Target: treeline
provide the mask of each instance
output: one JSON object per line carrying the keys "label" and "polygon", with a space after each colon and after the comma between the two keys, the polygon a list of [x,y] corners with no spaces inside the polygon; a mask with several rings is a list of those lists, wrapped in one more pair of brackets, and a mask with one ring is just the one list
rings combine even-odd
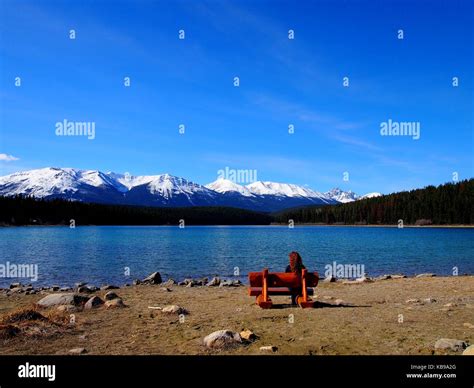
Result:
{"label": "treeline", "polygon": [[431,186],[420,189],[392,194],[338,205],[319,207],[312,206],[284,211],[274,215],[276,222],[285,224],[292,220],[296,223],[309,223],[361,225],[368,224],[397,224],[401,219],[405,225],[425,225],[474,224],[473,202],[474,198],[474,178],[456,183],[443,184],[437,187]]}
{"label": "treeline", "polygon": [[291,219],[296,223],[364,225],[382,224],[395,225],[402,219],[405,225],[431,225],[474,224],[474,213],[472,204],[474,199],[474,178],[456,183],[452,183],[404,192],[337,205],[321,206],[312,206],[288,210],[270,215],[242,209],[226,207],[192,207],[172,208],[144,207],[120,205],[111,205],[77,202],[60,199],[36,199],[28,196],[0,197],[0,225],[70,225],[72,219],[76,225],[179,225],[181,219],[187,225],[268,225],[272,223],[287,224]]}
{"label": "treeline", "polygon": [[17,226],[26,225],[69,225],[73,219],[76,226],[83,225],[179,225],[180,220],[184,220],[185,225],[268,225],[274,220],[268,215],[241,209],[226,207],[193,207],[173,208],[139,207],[119,205],[108,205],[89,203],[75,202],[59,199],[50,200],[21,196],[14,197],[0,197],[0,224]]}

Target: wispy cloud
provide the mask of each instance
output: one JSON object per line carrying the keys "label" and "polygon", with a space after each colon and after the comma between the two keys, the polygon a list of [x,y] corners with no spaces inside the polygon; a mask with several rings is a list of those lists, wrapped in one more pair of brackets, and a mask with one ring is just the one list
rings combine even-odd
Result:
{"label": "wispy cloud", "polygon": [[6,154],[4,153],[0,153],[0,161],[7,161],[5,162],[16,161],[20,159],[16,157],[15,156]]}

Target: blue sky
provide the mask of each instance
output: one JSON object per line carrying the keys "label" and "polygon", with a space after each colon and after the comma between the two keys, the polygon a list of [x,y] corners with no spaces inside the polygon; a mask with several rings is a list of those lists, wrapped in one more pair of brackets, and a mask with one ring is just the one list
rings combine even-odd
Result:
{"label": "blue sky", "polygon": [[[0,175],[22,170],[51,166],[126,172],[136,175],[170,173],[204,184],[215,180],[220,168],[257,170],[258,179],[294,183],[325,191],[335,186],[361,193],[376,191],[387,193],[450,181],[454,171],[463,179],[474,176],[473,2],[469,1],[391,1],[378,2],[350,1],[113,1],[1,1],[0,6],[0,152],[19,160],[0,160]],[[55,123],[63,120],[96,122],[96,138],[55,136]],[[389,120],[421,123],[420,140],[407,136],[380,136],[380,123]],[[288,40],[288,29],[294,29],[296,39]],[[69,30],[76,30],[76,40],[69,39]],[[178,39],[178,30],[185,30],[185,40]],[[459,77],[459,87],[452,86],[452,77]],[[186,125],[185,135],[179,134],[178,125]],[[240,77],[240,87],[233,86],[234,76]],[[288,134],[288,124],[294,124],[295,134]],[[21,87],[15,86],[15,77],[21,77]],[[343,172],[349,172],[349,181],[343,181]],[[123,86],[127,75],[132,86]],[[342,86],[347,75],[350,87]],[[397,39],[400,28],[405,39]]]}

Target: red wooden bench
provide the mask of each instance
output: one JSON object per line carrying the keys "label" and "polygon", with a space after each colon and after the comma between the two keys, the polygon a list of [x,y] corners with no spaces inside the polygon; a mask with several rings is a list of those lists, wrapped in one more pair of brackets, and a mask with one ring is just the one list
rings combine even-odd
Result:
{"label": "red wooden bench", "polygon": [[314,302],[307,295],[313,295],[314,291],[312,287],[317,287],[319,276],[317,272],[311,273],[303,269],[301,275],[294,273],[269,273],[267,268],[261,272],[251,272],[248,274],[249,284],[249,296],[256,296],[256,302],[262,308],[272,308],[272,302],[268,295],[297,295],[296,301],[300,307],[305,308],[314,307]]}

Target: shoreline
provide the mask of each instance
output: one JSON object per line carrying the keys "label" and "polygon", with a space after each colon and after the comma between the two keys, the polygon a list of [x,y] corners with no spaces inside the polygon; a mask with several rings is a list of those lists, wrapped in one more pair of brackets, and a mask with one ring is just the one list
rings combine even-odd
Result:
{"label": "shoreline", "polygon": [[[294,226],[310,226],[333,227],[343,227],[366,228],[399,228],[397,224],[369,224],[365,225],[343,224],[332,224],[310,223],[295,223]],[[265,224],[257,225],[253,224],[243,225],[238,224],[226,225],[222,224],[206,225],[186,225],[186,227],[237,227],[253,227],[257,228],[262,227],[283,227],[288,228],[288,224],[284,223],[271,223],[269,224]],[[469,229],[474,228],[474,225],[470,224],[435,225],[414,225],[406,224],[400,229],[409,228],[428,228],[444,229],[442,228],[451,229]],[[104,225],[88,224],[77,225],[73,228],[86,227],[174,227],[179,228],[179,225],[170,224],[142,225],[130,225],[108,224]],[[35,227],[62,227],[71,228],[68,224],[41,224],[36,225],[32,224],[26,225],[0,225],[0,228],[12,228]]]}
{"label": "shoreline", "polygon": [[[160,283],[147,283],[125,287],[88,290],[84,288],[68,292],[54,291],[42,291],[32,294],[14,292],[7,296],[5,292],[0,292],[0,336],[2,343],[0,355],[58,354],[114,355],[129,354],[197,355],[201,354],[242,355],[268,354],[263,348],[274,347],[271,353],[285,355],[383,355],[462,354],[462,348],[438,348],[437,342],[442,338],[454,339],[468,346],[474,344],[474,276],[436,276],[379,278],[373,281],[355,282],[340,281],[334,282],[321,281],[315,289],[316,306],[312,309],[293,308],[287,296],[272,296],[276,309],[261,309],[255,303],[255,297],[248,296],[247,287],[242,284],[225,286],[180,286],[167,280],[163,282],[154,274],[146,279],[154,279]],[[228,347],[205,347],[204,338],[219,330],[229,330],[244,336],[247,330],[254,334],[251,340],[243,340]],[[38,306],[44,298],[62,301],[49,305]],[[63,295],[77,295],[69,299]]]}

